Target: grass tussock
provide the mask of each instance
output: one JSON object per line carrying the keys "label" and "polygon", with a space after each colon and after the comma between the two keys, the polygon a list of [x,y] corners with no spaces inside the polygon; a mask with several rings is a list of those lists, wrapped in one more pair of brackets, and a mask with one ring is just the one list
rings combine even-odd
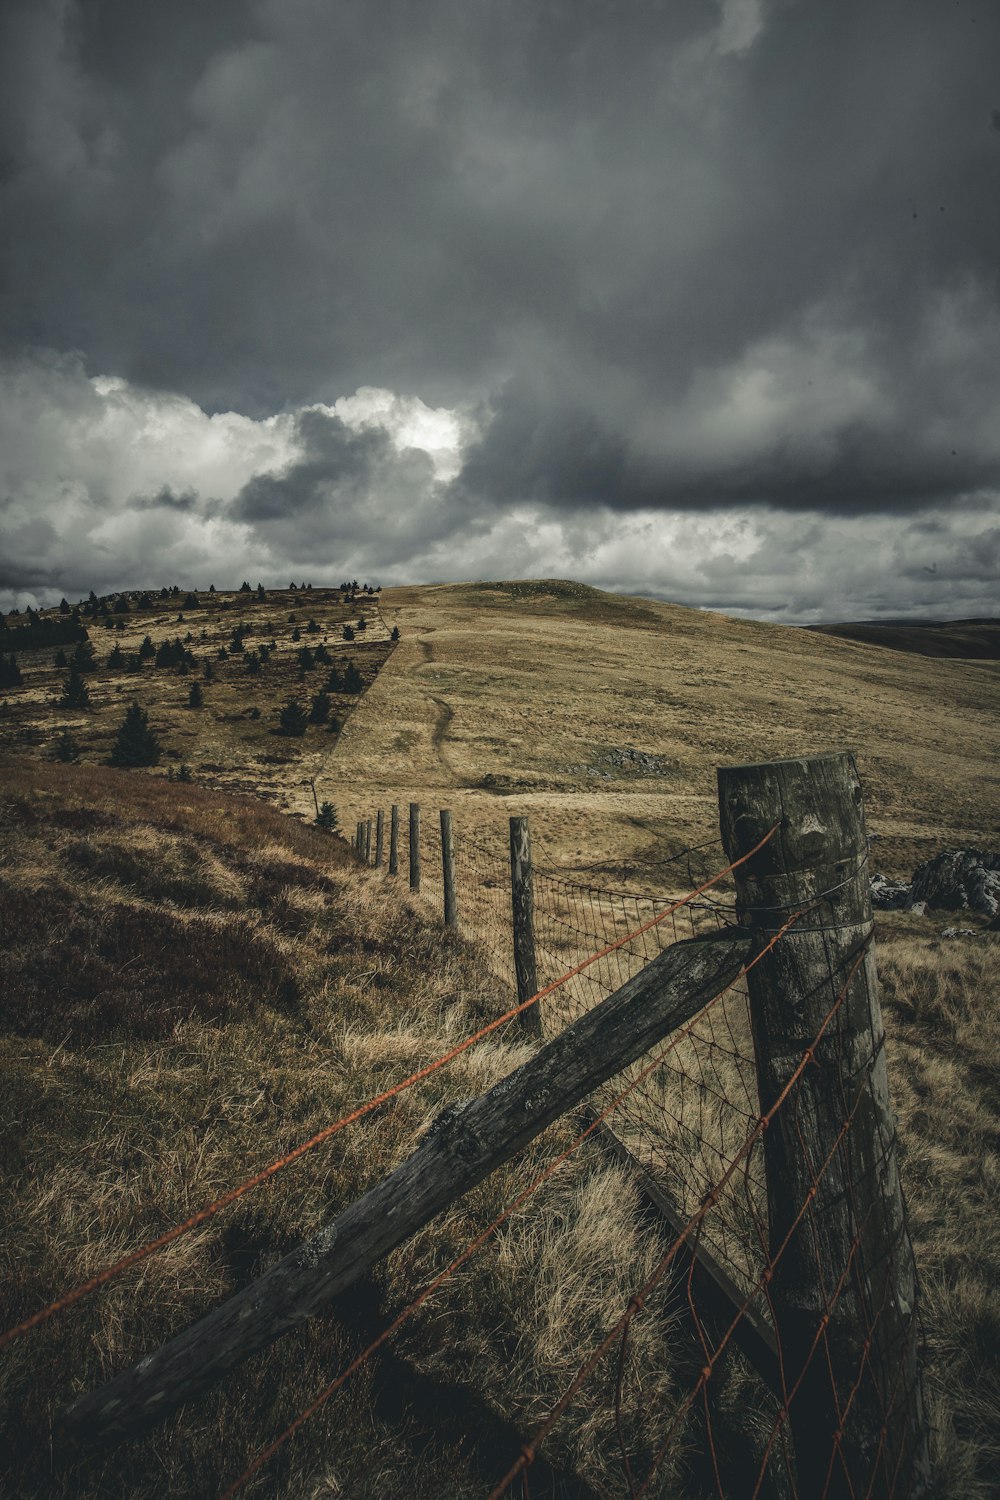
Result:
{"label": "grass tussock", "polygon": [[883,1007],[890,1047],[890,1078],[898,1120],[902,1172],[921,1286],[927,1349],[926,1364],[937,1494],[944,1500],[986,1500],[993,1495],[1000,1464],[1000,1222],[996,1210],[1000,1183],[1000,1090],[996,1062],[996,1040],[1000,1023],[1000,935],[977,929],[974,936],[947,940],[920,932],[915,920],[905,914],[881,916],[878,952]]}

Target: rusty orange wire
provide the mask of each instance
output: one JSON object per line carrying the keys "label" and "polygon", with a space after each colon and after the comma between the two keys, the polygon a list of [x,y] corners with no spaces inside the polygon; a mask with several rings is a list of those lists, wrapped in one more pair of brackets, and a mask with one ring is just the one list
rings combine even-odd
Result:
{"label": "rusty orange wire", "polygon": [[[477,1236],[470,1242],[456,1259],[433,1279],[359,1355],[266,1447],[222,1494],[218,1500],[229,1500],[325,1403],[409,1318],[448,1278],[472,1257],[502,1224],[541,1186],[560,1168],[569,1157],[642,1082],[648,1075],[661,1065],[665,1057],[692,1028],[693,1020],[677,1031],[642,1070],[536,1178]],[[740,973],[745,974],[775,946],[781,937],[806,911],[793,914],[768,943]],[[713,1005],[731,986],[708,1004]]]}
{"label": "rusty orange wire", "polygon": [[0,1348],[50,1319],[123,1272],[138,1264],[216,1215],[220,1211],[363,1116],[446,1065],[463,1052],[501,1026],[520,1015],[593,964],[664,920],[752,857],[777,832],[775,824],[749,852],[638,928],[593,954],[425,1066],[342,1117],[177,1225],[96,1274],[22,1321],[0,1334]]}
{"label": "rusty orange wire", "polygon": [[[526,1465],[531,1462],[539,1447],[582,1386],[637,1313],[642,1310],[646,1299],[661,1279],[692,1232],[697,1230],[719,1194],[758,1138],[762,1136],[813,1057],[815,1048],[844,1001],[848,988],[870,945],[870,938],[861,948],[844,985],[824,1019],[813,1040],[768,1111],[764,1114],[738,1154],[696,1212],[692,1215],[612,1329],[581,1365],[569,1386],[524,1447],[521,1454],[490,1494],[487,1500],[500,1500],[504,1492]],[[678,1415],[686,1411],[710,1376],[724,1344],[706,1364],[693,1390],[684,1401]],[[672,1433],[668,1434],[658,1452],[655,1463],[663,1456]],[[638,1493],[646,1493],[652,1470]],[[813,1194],[813,1189],[799,1213],[804,1213]],[[770,949],[789,924],[767,945]],[[766,949],[753,961],[759,961]]]}

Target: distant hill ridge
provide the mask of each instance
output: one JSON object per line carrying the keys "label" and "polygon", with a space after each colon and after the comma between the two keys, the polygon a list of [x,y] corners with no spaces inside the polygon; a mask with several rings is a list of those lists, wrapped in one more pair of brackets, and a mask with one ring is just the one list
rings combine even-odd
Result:
{"label": "distant hill ridge", "polygon": [[989,660],[1000,660],[1000,617],[948,620],[912,620],[894,619],[823,624],[806,626],[812,631],[889,649],[932,657]]}

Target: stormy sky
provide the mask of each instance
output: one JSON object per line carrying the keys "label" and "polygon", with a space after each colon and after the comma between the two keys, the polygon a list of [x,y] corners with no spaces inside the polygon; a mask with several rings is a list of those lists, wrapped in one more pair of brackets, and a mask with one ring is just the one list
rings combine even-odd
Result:
{"label": "stormy sky", "polygon": [[364,578],[378,583],[552,575],[781,621],[996,614],[1000,540],[1000,7],[982,0],[214,0],[145,6],[131,0],[5,0],[0,15],[0,607],[131,586]]}

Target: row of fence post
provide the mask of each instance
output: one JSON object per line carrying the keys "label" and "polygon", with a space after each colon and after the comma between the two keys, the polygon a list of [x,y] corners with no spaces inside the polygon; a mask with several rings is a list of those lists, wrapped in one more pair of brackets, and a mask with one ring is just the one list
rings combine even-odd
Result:
{"label": "row of fence post", "polygon": [[[519,1003],[523,1004],[537,994],[538,986],[535,948],[533,880],[529,824],[527,817],[510,817],[509,824],[513,942],[513,957]],[[454,836],[451,810],[440,809],[440,821],[444,923],[453,928],[458,926],[458,899],[456,881]],[[379,808],[374,823],[374,862],[372,858],[372,818],[358,820],[352,846],[362,862],[382,869],[384,860],[384,812]],[[408,810],[408,866],[410,891],[419,892],[421,888],[421,805],[411,801]],[[389,828],[388,873],[395,876],[399,868],[400,807],[393,803],[390,813]],[[522,1023],[531,1034],[541,1031],[537,1005],[522,1012]]]}
{"label": "row of fence post", "polygon": [[[892,1495],[900,1478],[909,1497],[929,1494],[926,1418],[919,1371],[914,1264],[899,1180],[875,970],[862,793],[852,756],[831,755],[762,765],[722,768],[719,773],[720,818],[726,855],[737,862],[737,918],[754,933],[757,956],[747,975],[761,1112],[775,1113],[764,1138],[770,1253],[774,1263],[769,1293],[784,1369],[798,1474],[803,1493],[835,1497]],[[509,819],[513,955],[519,1004],[538,993],[531,844],[527,817]],[[458,919],[451,812],[440,810],[444,921],[454,928]],[[409,886],[420,891],[420,805],[409,804]],[[372,819],[359,821],[354,846],[360,858],[371,864]],[[399,807],[391,809],[389,874],[398,871]],[[791,1069],[806,1048],[809,1061],[790,1103],[784,1104]],[[383,860],[383,813],[377,815],[374,864]],[[796,912],[795,930],[776,948],[773,935]],[[521,1014],[527,1029],[540,1031],[537,1004]],[[816,1437],[833,1433],[833,1457]]]}

